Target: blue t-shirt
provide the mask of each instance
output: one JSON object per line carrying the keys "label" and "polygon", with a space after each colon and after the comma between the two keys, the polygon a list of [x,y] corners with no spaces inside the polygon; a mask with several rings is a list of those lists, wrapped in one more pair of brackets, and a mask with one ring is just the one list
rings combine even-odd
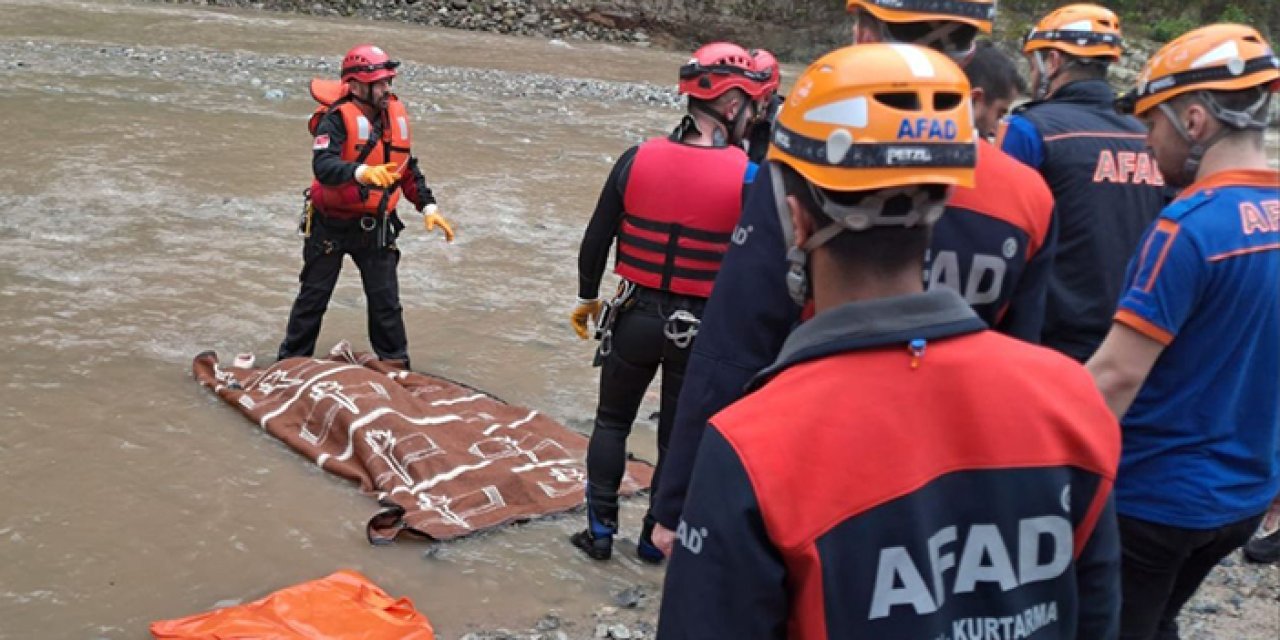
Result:
{"label": "blue t-shirt", "polygon": [[1044,142],[1039,132],[1031,121],[1020,115],[1010,115],[1006,122],[1006,129],[1000,142],[1001,150],[1030,167],[1039,170],[1044,163]]}
{"label": "blue t-shirt", "polygon": [[1280,488],[1280,171],[1237,171],[1217,173],[1185,190],[1149,227],[1130,265],[1115,320],[1165,345],[1122,423],[1123,454],[1116,484],[1117,511],[1122,515],[1188,529],[1213,529],[1262,513]]}

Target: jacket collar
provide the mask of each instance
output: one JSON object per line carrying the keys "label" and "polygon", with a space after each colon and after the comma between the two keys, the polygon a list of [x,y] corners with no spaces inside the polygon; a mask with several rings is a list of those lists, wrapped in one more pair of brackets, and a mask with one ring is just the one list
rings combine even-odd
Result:
{"label": "jacket collar", "polygon": [[838,353],[897,344],[906,344],[915,339],[937,339],[985,330],[987,326],[955,291],[946,287],[939,287],[928,292],[845,304],[823,312],[796,328],[786,340],[776,361],[756,375],[748,385],[748,389],[757,388],[783,370],[799,363]]}
{"label": "jacket collar", "polygon": [[1113,108],[1115,97],[1114,91],[1105,80],[1093,79],[1073,81],[1060,87],[1050,97],[1047,101],[1052,102],[1063,101],[1103,105],[1109,108]]}

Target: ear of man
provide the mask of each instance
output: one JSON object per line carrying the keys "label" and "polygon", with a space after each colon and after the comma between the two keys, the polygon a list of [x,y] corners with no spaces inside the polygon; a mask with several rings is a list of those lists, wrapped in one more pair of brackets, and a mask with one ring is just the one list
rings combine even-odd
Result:
{"label": "ear of man", "polygon": [[804,204],[794,195],[788,195],[786,198],[790,212],[791,219],[794,232],[794,245],[800,247],[804,245],[812,235],[814,230],[814,222],[812,217],[805,208]]}

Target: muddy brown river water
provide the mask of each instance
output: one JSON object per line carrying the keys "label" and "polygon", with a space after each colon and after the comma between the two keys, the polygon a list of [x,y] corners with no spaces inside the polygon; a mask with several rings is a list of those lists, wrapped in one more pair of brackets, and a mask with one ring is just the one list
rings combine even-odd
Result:
{"label": "muddy brown river water", "polygon": [[[376,505],[268,437],[191,380],[190,359],[204,349],[271,358],[280,339],[300,268],[300,239],[294,233],[302,189],[309,181],[308,78],[332,75],[346,47],[375,40],[406,64],[396,87],[414,117],[416,150],[459,239],[451,247],[423,233],[415,215],[402,241],[401,285],[414,367],[457,378],[586,430],[594,407],[596,371],[589,366],[592,345],[578,341],[565,321],[576,296],[576,246],[613,157],[632,144],[673,126],[677,112],[667,103],[634,98],[667,83],[681,54],[576,42],[571,44],[379,23],[100,0],[69,2],[0,0],[0,119],[12,150],[0,162],[0,593],[0,638],[139,638],[150,621],[198,612],[346,568],[361,570],[393,594],[410,596],[447,639],[473,628],[528,627],[549,610],[573,619],[611,601],[611,594],[636,584],[657,591],[662,571],[625,559],[602,566],[582,557],[565,542],[580,517],[536,522],[435,547],[412,541],[375,549],[365,542],[362,527]],[[323,325],[322,349],[343,338],[367,348],[363,299],[355,269],[349,263]],[[653,424],[641,421],[632,442],[640,455],[652,455]],[[638,502],[627,509],[624,534],[636,535]]]}
{"label": "muddy brown river water", "polygon": [[[596,371],[589,366],[592,345],[578,341],[565,321],[576,294],[576,246],[613,157],[632,144],[670,129],[678,115],[668,87],[683,54],[590,43],[522,39],[365,21],[104,0],[66,1],[0,0],[0,129],[10,135],[0,177],[0,638],[146,638],[146,623],[249,600],[341,568],[359,569],[394,595],[407,595],[431,618],[442,638],[456,638],[474,629],[529,628],[548,611],[580,623],[563,628],[568,637],[591,637],[590,616],[626,588],[657,594],[663,573],[621,553],[607,565],[586,560],[565,542],[581,516],[542,520],[435,546],[410,540],[379,549],[366,544],[363,527],[375,504],[270,438],[192,381],[189,363],[202,350],[273,357],[297,284],[300,240],[295,231],[301,189],[310,181],[307,79],[335,74],[340,55],[353,43],[376,41],[405,63],[396,86],[414,118],[417,153],[460,239],[452,246],[422,232],[414,214],[402,241],[401,285],[414,367],[464,381],[587,431],[594,406]],[[362,292],[350,263],[326,317],[321,348],[345,338],[367,348]],[[641,421],[631,442],[641,456],[653,454],[653,423]],[[624,511],[623,534],[635,537],[642,504],[633,500]]]}

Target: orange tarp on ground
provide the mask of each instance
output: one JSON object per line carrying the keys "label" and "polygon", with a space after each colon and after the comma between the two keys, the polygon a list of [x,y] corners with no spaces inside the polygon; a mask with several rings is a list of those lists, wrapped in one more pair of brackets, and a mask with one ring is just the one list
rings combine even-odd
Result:
{"label": "orange tarp on ground", "polygon": [[[367,524],[370,542],[390,542],[406,530],[443,541],[502,524],[572,509],[584,503],[586,437],[533,410],[511,405],[482,392],[434,376],[401,370],[365,354],[354,354],[342,342],[326,359],[292,358],[265,368],[223,366],[213,352],[200,353],[193,362],[194,377],[254,422],[329,472],[359,483],[361,491],[376,498],[383,507]],[[653,474],[650,465],[630,461],[621,491],[629,495],[647,487]]]}
{"label": "orange tarp on ground", "polygon": [[394,599],[362,575],[353,571],[339,571],[325,578],[285,588],[257,601],[175,620],[153,622],[149,629],[157,640],[225,640],[269,638],[283,640],[435,640],[429,620],[406,598]]}

